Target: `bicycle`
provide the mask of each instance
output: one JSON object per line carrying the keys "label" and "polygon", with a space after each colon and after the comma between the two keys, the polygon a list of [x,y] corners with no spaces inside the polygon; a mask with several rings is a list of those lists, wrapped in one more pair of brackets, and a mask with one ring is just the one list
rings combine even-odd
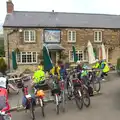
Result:
{"label": "bicycle", "polygon": [[5,114],[9,111],[5,112],[0,111],[0,120],[12,120],[11,117],[7,114]]}
{"label": "bicycle", "polygon": [[38,85],[34,87],[35,94],[39,104],[41,108],[42,116],[45,117],[44,106],[44,94],[43,90],[40,90],[41,85]]}
{"label": "bicycle", "polygon": [[[72,75],[73,73],[73,77],[72,80],[69,80],[69,84],[68,84],[71,88],[71,94],[70,98],[73,98],[71,97],[75,96],[76,104],[80,110],[81,108],[82,110],[83,104],[87,107],[91,106],[90,105],[90,98],[88,90],[88,87],[84,84],[83,80],[79,77],[78,78],[78,74],[80,77],[80,72],[77,73],[75,70],[70,73]],[[79,97],[79,98],[81,102],[80,103],[82,104],[79,105],[79,101],[77,97]],[[89,101],[87,102],[87,104],[85,100]],[[77,96],[76,94],[77,92]]]}
{"label": "bicycle", "polygon": [[101,81],[100,83],[101,79],[100,76],[97,76],[97,72],[100,72],[100,70],[98,70],[92,69],[89,73],[89,81],[92,86],[94,90],[94,91],[99,92],[101,89]]}
{"label": "bicycle", "polygon": [[51,74],[50,79],[52,79],[52,85],[49,85],[49,86],[51,89],[52,96],[54,96],[54,101],[56,105],[56,114],[58,115],[60,111],[59,107],[60,109],[60,103],[59,99],[60,99],[61,92],[59,84],[57,75],[52,75]]}
{"label": "bicycle", "polygon": [[59,83],[61,92],[60,97],[61,95],[62,104],[63,112],[65,112],[65,99],[66,101],[65,94],[65,79],[64,81],[63,76],[61,76],[60,79]]}
{"label": "bicycle", "polygon": [[27,109],[31,110],[30,111],[30,113],[32,120],[36,120],[35,119],[34,107],[33,102],[34,102],[32,97],[31,94],[28,94],[28,86],[23,86],[23,91],[24,95],[27,100],[26,105],[26,109],[25,107],[27,113]]}

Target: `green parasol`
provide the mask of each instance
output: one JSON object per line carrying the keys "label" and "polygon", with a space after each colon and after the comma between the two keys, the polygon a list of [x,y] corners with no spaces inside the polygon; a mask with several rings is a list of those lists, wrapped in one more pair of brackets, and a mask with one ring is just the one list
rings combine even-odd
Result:
{"label": "green parasol", "polygon": [[78,56],[76,54],[76,50],[74,46],[72,46],[73,54],[74,58],[74,62],[77,62],[78,60]]}
{"label": "green parasol", "polygon": [[50,71],[53,67],[53,66],[49,53],[47,46],[43,45],[43,53],[44,67],[45,72],[46,71]]}
{"label": "green parasol", "polygon": [[16,53],[13,49],[12,54],[12,66],[15,71],[17,68],[17,64],[16,57]]}

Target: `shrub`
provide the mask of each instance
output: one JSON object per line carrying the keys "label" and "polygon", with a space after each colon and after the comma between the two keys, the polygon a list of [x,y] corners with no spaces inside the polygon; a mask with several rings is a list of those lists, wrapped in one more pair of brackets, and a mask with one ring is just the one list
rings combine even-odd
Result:
{"label": "shrub", "polygon": [[117,59],[117,64],[116,68],[119,73],[120,73],[120,58]]}
{"label": "shrub", "polygon": [[7,69],[7,65],[4,59],[5,58],[0,58],[0,72],[4,74],[5,74],[5,73]]}

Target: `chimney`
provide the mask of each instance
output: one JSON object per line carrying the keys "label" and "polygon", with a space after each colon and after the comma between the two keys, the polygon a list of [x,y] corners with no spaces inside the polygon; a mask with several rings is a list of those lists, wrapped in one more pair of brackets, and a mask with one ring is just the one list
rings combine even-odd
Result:
{"label": "chimney", "polygon": [[12,13],[14,10],[14,3],[13,5],[12,0],[9,0],[6,2],[7,6],[7,13]]}
{"label": "chimney", "polygon": [[51,11],[54,13],[54,10]]}

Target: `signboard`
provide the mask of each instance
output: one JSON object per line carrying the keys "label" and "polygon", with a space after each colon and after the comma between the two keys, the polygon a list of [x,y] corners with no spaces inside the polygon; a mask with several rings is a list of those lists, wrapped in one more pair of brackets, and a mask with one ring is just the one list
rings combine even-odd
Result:
{"label": "signboard", "polygon": [[44,38],[45,42],[54,43],[59,43],[60,41],[60,35],[61,31],[59,30],[45,30],[44,33]]}

